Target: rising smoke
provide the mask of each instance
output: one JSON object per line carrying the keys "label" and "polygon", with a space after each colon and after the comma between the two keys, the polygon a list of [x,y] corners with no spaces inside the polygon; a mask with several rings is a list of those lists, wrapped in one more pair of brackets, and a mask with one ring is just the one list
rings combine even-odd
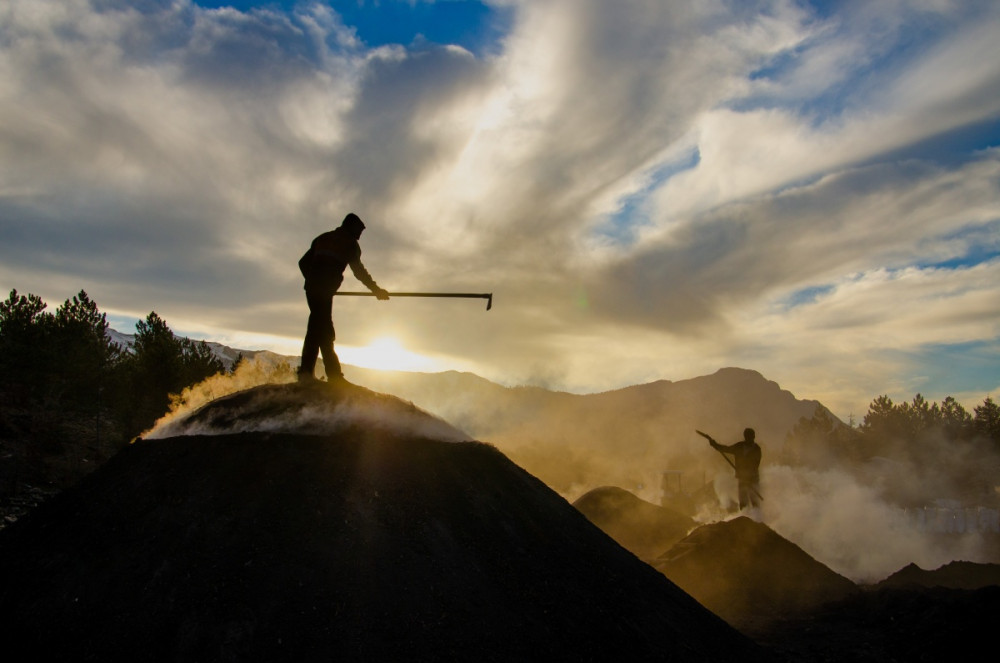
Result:
{"label": "rising smoke", "polygon": [[835,571],[857,582],[866,583],[877,582],[912,562],[925,569],[932,569],[955,560],[993,562],[986,538],[997,534],[962,524],[961,531],[940,531],[907,515],[916,512],[938,511],[933,505],[935,495],[928,495],[927,507],[906,509],[890,500],[880,488],[864,482],[860,476],[841,469],[820,470],[779,465],[767,467],[762,478],[766,499],[760,509],[760,520]]}

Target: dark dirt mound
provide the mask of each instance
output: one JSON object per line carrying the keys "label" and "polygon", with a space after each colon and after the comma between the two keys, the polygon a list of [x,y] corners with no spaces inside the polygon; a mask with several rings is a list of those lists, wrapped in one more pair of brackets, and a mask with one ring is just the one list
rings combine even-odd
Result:
{"label": "dark dirt mound", "polygon": [[672,510],[644,501],[626,490],[615,487],[602,487],[589,491],[572,504],[593,523],[631,552],[642,559],[650,560],[660,555],[681,539],[696,525],[695,521]]}
{"label": "dark dirt mound", "polygon": [[[40,660],[156,661],[505,660],[760,660],[762,651],[598,530],[563,499],[490,446],[475,442],[442,442],[417,435],[387,421],[377,428],[354,414],[340,422],[338,432],[325,435],[255,432],[142,441],[124,450],[92,475],[0,534],[0,617],[7,651],[29,651]],[[364,415],[365,395],[356,391],[356,404]],[[335,389],[311,398],[341,398]],[[290,384],[280,393],[303,393]]]}
{"label": "dark dirt mound", "polygon": [[963,561],[953,561],[934,570],[925,570],[912,563],[877,584],[876,587],[901,587],[910,586],[933,587],[945,587],[957,589],[977,589],[989,586],[1000,585],[1000,564],[988,564]]}
{"label": "dark dirt mound", "polygon": [[714,612],[733,624],[742,627],[760,620],[793,613],[829,601],[843,598],[859,591],[854,583],[833,571],[769,528],[746,517],[739,517],[733,520],[701,526],[653,562],[654,567]]}

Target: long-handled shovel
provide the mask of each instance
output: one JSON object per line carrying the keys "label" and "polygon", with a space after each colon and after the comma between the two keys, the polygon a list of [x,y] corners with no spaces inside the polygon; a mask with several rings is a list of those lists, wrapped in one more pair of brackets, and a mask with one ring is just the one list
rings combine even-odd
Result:
{"label": "long-handled shovel", "polygon": [[[493,293],[438,293],[416,292],[388,292],[389,297],[425,297],[448,298],[472,298],[487,299],[487,305],[486,310],[489,311],[492,306]],[[376,296],[371,292],[351,292],[337,291],[334,295],[341,296]]]}
{"label": "long-handled shovel", "polygon": [[[735,463],[720,449],[716,449],[722,456],[726,461],[735,471],[736,469]],[[696,430],[695,432],[701,436],[712,442],[715,440],[712,437],[702,431]],[[763,498],[757,490],[752,487],[750,488],[758,498],[763,502]]]}

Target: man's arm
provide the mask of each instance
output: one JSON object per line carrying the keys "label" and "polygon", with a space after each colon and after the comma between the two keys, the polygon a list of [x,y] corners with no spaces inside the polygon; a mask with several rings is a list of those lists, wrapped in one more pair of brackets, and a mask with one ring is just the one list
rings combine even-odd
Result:
{"label": "man's arm", "polygon": [[376,298],[380,300],[389,300],[388,292],[379,287],[373,278],[361,262],[359,254],[348,263],[355,277],[371,291],[375,294]]}
{"label": "man's arm", "polygon": [[711,446],[716,449],[720,451],[732,452],[732,447],[736,445],[722,445],[716,442],[712,437],[705,433],[699,430],[696,430],[696,433],[707,439]]}

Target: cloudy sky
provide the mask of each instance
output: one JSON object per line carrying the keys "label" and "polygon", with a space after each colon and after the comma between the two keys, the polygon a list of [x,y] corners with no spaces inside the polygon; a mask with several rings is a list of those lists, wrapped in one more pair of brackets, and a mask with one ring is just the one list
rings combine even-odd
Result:
{"label": "cloudy sky", "polygon": [[[1000,8],[995,0],[738,1],[734,0],[378,0],[247,2],[179,0],[4,0],[0,5],[0,289],[36,293],[54,306],[84,288],[122,332],[154,309],[177,331],[242,347],[297,352],[307,313],[296,262],[313,237],[354,211],[367,221],[362,260],[384,288],[403,291],[494,292],[492,312],[479,300],[342,298],[334,303],[343,358],[373,343],[406,348],[416,368],[469,370],[505,383],[593,392],[656,379],[680,380],[732,366],[756,369],[802,398],[819,398],[840,416],[862,416],[873,397],[956,396],[970,407],[1000,393]],[[344,289],[364,289],[348,274]]]}

